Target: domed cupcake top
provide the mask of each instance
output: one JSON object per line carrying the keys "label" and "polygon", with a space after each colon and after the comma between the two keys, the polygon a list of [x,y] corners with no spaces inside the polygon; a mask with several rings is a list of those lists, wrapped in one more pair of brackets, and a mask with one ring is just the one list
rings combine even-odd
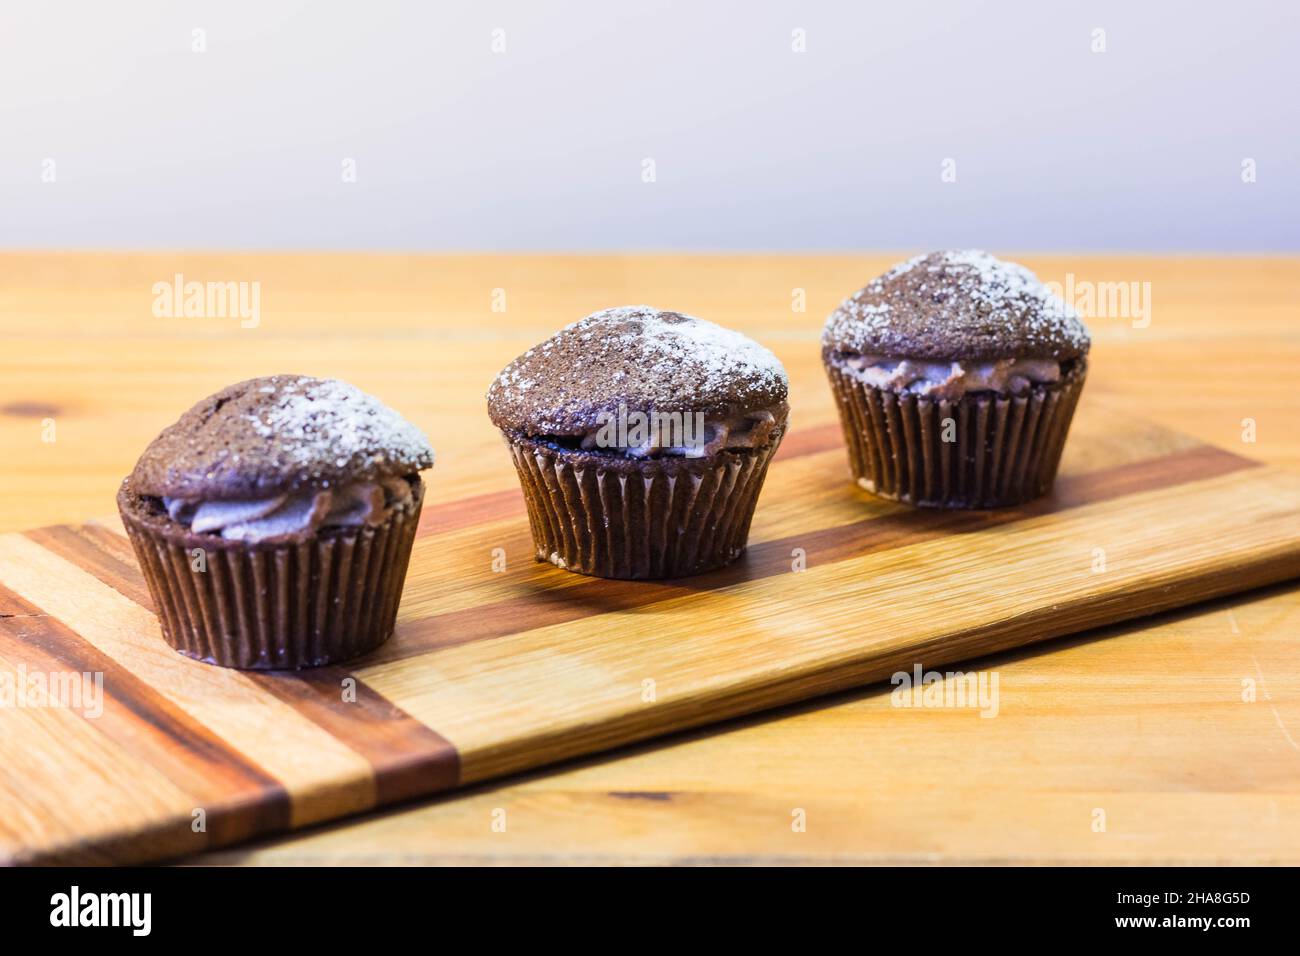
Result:
{"label": "domed cupcake top", "polygon": [[495,379],[488,392],[489,415],[500,429],[528,436],[569,436],[582,434],[598,426],[621,407],[646,413],[688,411],[714,415],[753,411],[782,404],[788,396],[788,380],[781,362],[767,349],[742,334],[691,316],[640,305],[603,310],[572,324],[512,361]]}
{"label": "domed cupcake top", "polygon": [[977,250],[935,252],[914,258],[893,267],[843,303],[827,320],[822,339],[824,351],[947,361],[964,359],[979,360],[1015,357],[1068,360],[1087,354],[1090,343],[1088,331],[1076,313],[1044,286],[1030,270]]}
{"label": "domed cupcake top", "polygon": [[432,466],[434,455],[423,433],[394,410],[346,382],[295,375],[275,375],[236,383],[200,401],[164,430],[145,450],[127,481],[134,493],[162,497],[216,501],[253,498],[311,488],[327,488],[344,483],[375,481],[409,475]]}

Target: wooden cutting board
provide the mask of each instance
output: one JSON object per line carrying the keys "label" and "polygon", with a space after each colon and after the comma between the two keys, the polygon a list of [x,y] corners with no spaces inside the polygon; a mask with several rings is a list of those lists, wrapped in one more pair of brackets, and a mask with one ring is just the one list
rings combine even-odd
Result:
{"label": "wooden cutting board", "polygon": [[1300,575],[1300,478],[1107,409],[1084,395],[1053,496],[1017,510],[979,513],[920,512],[872,499],[850,484],[838,425],[794,426],[769,474],[747,557],[722,573],[671,582],[619,582],[584,578],[533,562],[522,498],[515,490],[426,504],[395,637],[377,653],[351,665],[295,674],[238,673],[182,659],[162,642],[146,588],[119,524],[105,521],[0,536],[0,687],[52,675],[103,674],[102,708],[0,705],[0,861],[130,862],[180,855],[346,814],[763,708],[878,680],[920,663],[925,669]]}

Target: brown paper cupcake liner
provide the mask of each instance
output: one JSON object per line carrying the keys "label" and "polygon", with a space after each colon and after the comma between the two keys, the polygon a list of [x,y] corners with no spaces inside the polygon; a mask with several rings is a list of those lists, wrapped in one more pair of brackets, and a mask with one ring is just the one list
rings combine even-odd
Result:
{"label": "brown paper cupcake liner", "polygon": [[995,508],[1019,504],[1046,494],[1053,484],[1069,427],[1086,375],[1086,364],[1080,360],[1059,383],[1035,387],[1025,396],[1001,396],[986,392],[969,394],[956,401],[937,400],[871,387],[831,361],[825,364],[841,417],[851,467],[858,484],[875,495],[919,506],[958,509]]}
{"label": "brown paper cupcake liner", "polygon": [[[279,544],[230,541],[210,535],[197,535],[156,516],[140,514],[140,500],[124,490],[119,496],[119,510],[153,599],[164,637],[179,653],[202,661],[240,669],[299,669],[339,662],[365,654],[382,644],[392,633],[422,504],[423,482],[414,485],[412,505],[397,510],[379,527],[330,529],[305,540]],[[196,570],[195,548],[202,548],[204,570]]]}
{"label": "brown paper cupcake liner", "polygon": [[597,455],[564,452],[526,438],[506,437],[523,488],[537,560],[586,575],[623,579],[661,579],[699,574],[728,565],[743,553],[756,503],[771,459],[780,439],[764,448],[697,459],[671,458],[636,461],[615,459],[603,464]]}

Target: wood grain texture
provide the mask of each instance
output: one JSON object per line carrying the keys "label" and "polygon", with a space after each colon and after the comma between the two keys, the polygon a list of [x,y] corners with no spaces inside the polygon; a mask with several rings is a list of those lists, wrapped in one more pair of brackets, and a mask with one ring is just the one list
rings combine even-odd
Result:
{"label": "wood grain texture", "polygon": [[[296,827],[885,678],[895,672],[942,665],[1300,575],[1300,480],[1234,454],[1133,428],[1131,417],[1084,406],[1057,491],[1038,502],[994,513],[917,511],[874,499],[844,481],[836,448],[807,443],[772,464],[773,522],[754,531],[750,554],[728,569],[672,582],[589,580],[529,561],[523,546],[503,571],[489,561],[504,524],[522,541],[525,518],[506,505],[506,517],[471,506],[485,522],[446,531],[435,516],[407,579],[412,595],[446,590],[442,537],[457,539],[456,585],[487,600],[443,612],[435,592],[402,611],[396,635],[382,650],[350,665],[303,674],[247,674],[180,658],[162,642],[138,568],[105,528],[63,526],[0,536],[0,583],[10,594],[5,662],[33,673],[102,673],[108,719],[87,714],[68,747],[26,715],[0,738],[0,752],[38,748],[58,777],[31,776],[21,761],[0,777],[0,809],[52,817],[50,828],[27,828],[7,836],[14,860],[135,860],[181,854],[281,827]],[[112,790],[121,781],[121,827],[100,803],[79,812],[81,788]],[[142,763],[163,778],[149,784],[152,802],[135,799]],[[168,733],[143,745],[129,713]],[[184,823],[199,807],[215,825],[197,833]],[[781,508],[798,507],[800,522],[785,525]]]}
{"label": "wood grain texture", "polygon": [[[996,721],[965,712],[899,711],[876,690],[682,742],[437,802],[429,806],[213,859],[306,862],[821,860],[1274,860],[1296,858],[1295,795],[1300,789],[1288,725],[1297,726],[1294,592],[1284,589],[1250,601],[1166,619],[1156,627],[1110,629],[1102,644],[1055,642],[1049,654],[998,660],[1006,705]],[[444,528],[420,541],[431,577],[407,595],[403,610],[412,620],[451,614],[512,596],[501,575],[457,586],[461,562],[487,563],[476,537],[483,530],[511,554],[526,554],[526,533],[511,513],[514,476],[481,410],[486,381],[512,355],[567,321],[612,302],[645,300],[687,309],[752,333],[774,348],[792,371],[796,442],[836,428],[815,355],[816,328],[833,303],[898,257],[506,257],[67,255],[0,255],[0,316],[8,348],[0,352],[0,438],[15,451],[0,483],[0,528],[16,529],[109,513],[116,482],[149,438],[191,400],[238,377],[289,369],[339,375],[377,392],[431,432],[440,453],[429,504],[457,502],[434,517]],[[1151,326],[1136,330],[1122,319],[1097,319],[1088,396],[1275,464],[1300,466],[1300,442],[1291,429],[1298,398],[1285,383],[1300,360],[1300,331],[1294,324],[1297,260],[1021,257],[1046,278],[1152,281],[1155,304]],[[241,331],[227,320],[157,320],[148,311],[151,284],[179,269],[204,278],[259,279],[265,288],[261,328]],[[768,542],[807,528],[797,506],[782,506],[769,487],[754,524]],[[815,450],[780,465],[791,490],[826,468]],[[1110,835],[1093,834],[1078,818],[1102,798],[1111,809]],[[1126,435],[1091,440],[1101,464],[1123,464]],[[1186,451],[1189,442],[1133,421],[1153,450]],[[1271,698],[1242,706],[1239,683],[1256,669]],[[793,805],[810,808],[810,829],[792,836],[788,816]],[[494,287],[509,291],[510,312],[488,311]],[[493,832],[489,813],[499,807],[511,814],[507,833]],[[807,290],[808,313],[789,311],[794,288]],[[1258,442],[1241,444],[1244,418],[1258,423]],[[48,417],[59,427],[56,443],[39,441]],[[634,619],[654,613],[654,606],[616,612]]]}

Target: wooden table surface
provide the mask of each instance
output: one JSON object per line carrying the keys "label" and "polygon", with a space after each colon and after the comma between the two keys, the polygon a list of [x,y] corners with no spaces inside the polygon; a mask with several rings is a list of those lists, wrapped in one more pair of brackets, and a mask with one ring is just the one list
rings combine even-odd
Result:
{"label": "wooden table surface", "polygon": [[[202,862],[284,863],[855,862],[1300,862],[1300,586],[1285,586],[980,662],[999,673],[1002,704],[995,720],[968,711],[890,708],[887,687],[871,688],[250,847],[209,854]],[[439,454],[429,493],[443,500],[514,487],[514,473],[484,410],[483,394],[495,371],[523,349],[598,307],[643,302],[684,310],[745,331],[774,348],[792,374],[793,428],[832,422],[834,413],[819,365],[817,337],[823,318],[836,303],[899,256],[463,256],[0,253],[0,449],[0,531],[111,514],[116,486],[147,442],[193,401],[236,379],[284,371],[343,377],[380,396],[427,430]],[[1269,463],[1300,469],[1295,376],[1300,367],[1300,259],[1015,256],[1050,281],[1150,283],[1151,323],[1139,328],[1126,316],[1093,316],[1094,345],[1088,389],[1163,424]],[[238,317],[155,318],[153,285],[179,274],[188,280],[260,283],[261,322],[242,329]]]}

